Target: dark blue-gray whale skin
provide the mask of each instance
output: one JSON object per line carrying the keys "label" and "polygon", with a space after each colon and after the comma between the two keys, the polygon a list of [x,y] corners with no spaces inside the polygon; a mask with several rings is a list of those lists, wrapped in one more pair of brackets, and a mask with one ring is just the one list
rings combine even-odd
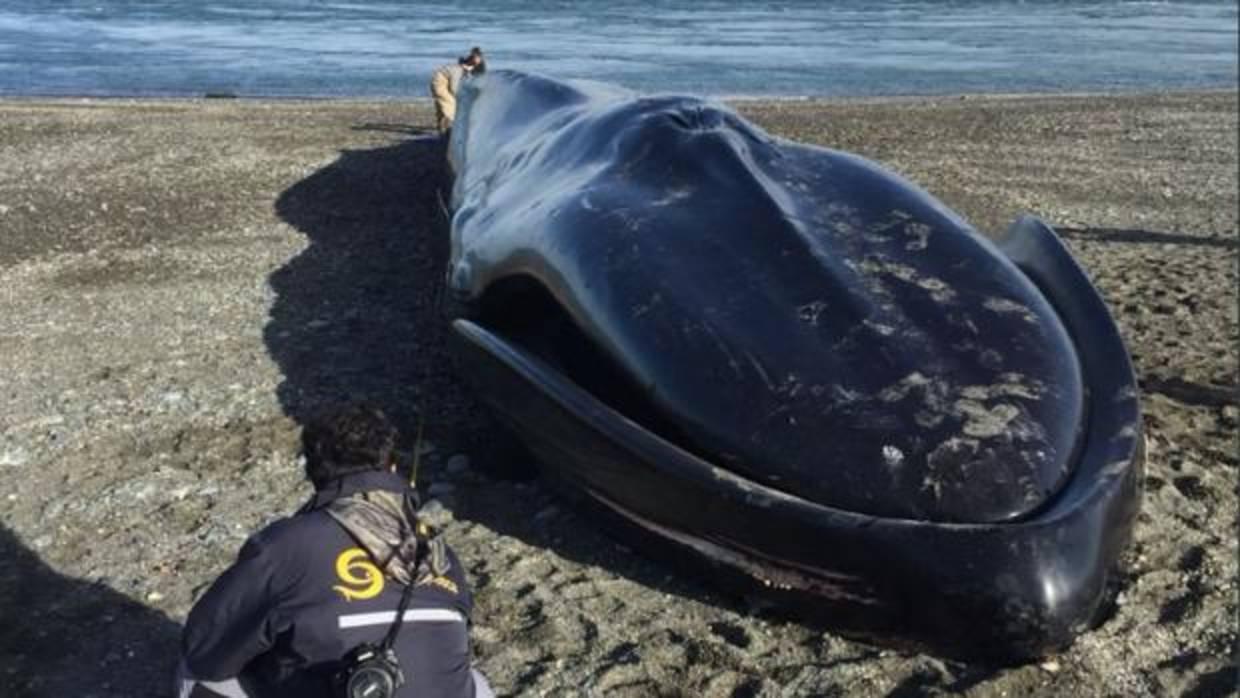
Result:
{"label": "dark blue-gray whale skin", "polygon": [[1142,443],[1136,385],[1126,349],[1099,294],[1045,224],[1027,216],[995,245],[918,187],[858,156],[774,138],[720,105],[689,97],[639,97],[607,86],[571,84],[514,72],[495,71],[464,82],[449,150],[454,178],[447,306],[465,373],[500,417],[524,439],[554,482],[653,553],[705,565],[727,586],[761,593],[781,606],[847,634],[957,657],[1026,658],[1061,649],[1095,617],[1111,569],[1129,535],[1139,501]]}

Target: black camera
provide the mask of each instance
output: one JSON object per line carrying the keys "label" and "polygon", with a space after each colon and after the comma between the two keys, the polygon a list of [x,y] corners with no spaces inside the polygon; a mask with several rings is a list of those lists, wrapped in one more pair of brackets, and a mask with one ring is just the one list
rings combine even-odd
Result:
{"label": "black camera", "polygon": [[337,678],[337,682],[340,687],[338,694],[346,698],[393,698],[405,680],[396,655],[392,649],[370,644],[361,644],[343,658],[343,666]]}

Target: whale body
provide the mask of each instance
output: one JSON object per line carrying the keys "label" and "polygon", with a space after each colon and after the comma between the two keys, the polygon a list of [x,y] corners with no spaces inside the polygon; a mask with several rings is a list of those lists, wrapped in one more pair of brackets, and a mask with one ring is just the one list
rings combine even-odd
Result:
{"label": "whale body", "polygon": [[610,86],[567,83],[515,72],[494,71],[465,82],[448,152],[454,176],[447,306],[468,376],[494,410],[524,438],[554,482],[656,554],[695,560],[732,586],[752,589],[844,633],[961,656],[1034,656],[1066,645],[1096,612],[1109,570],[1129,534],[1139,498],[1141,439],[1136,387],[1126,350],[1099,295],[1046,225],[1024,217],[996,244],[913,183],[858,155],[776,139],[721,105],[689,96],[638,96]]}

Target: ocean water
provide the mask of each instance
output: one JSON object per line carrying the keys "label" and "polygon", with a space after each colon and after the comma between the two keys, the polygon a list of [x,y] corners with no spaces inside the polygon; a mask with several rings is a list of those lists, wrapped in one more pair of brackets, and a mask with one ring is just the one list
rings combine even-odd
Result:
{"label": "ocean water", "polygon": [[0,95],[115,95],[172,96],[230,93],[242,96],[405,97],[425,95],[430,71],[476,44],[486,49],[491,65],[616,83],[647,92],[684,92],[716,96],[845,96],[945,94],[991,92],[1129,91],[1237,86],[1237,12],[1236,0],[1157,2],[1082,0],[838,0],[734,1],[712,0],[478,0],[460,4],[373,0],[0,0]]}

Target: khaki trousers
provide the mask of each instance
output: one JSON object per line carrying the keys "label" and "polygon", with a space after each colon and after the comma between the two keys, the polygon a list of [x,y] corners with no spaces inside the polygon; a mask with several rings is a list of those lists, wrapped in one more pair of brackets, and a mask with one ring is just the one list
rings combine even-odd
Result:
{"label": "khaki trousers", "polygon": [[430,84],[430,91],[434,101],[436,117],[436,126],[439,133],[443,134],[451,128],[455,116],[456,106],[456,99],[452,91],[449,77],[442,73],[436,73],[433,77]]}

